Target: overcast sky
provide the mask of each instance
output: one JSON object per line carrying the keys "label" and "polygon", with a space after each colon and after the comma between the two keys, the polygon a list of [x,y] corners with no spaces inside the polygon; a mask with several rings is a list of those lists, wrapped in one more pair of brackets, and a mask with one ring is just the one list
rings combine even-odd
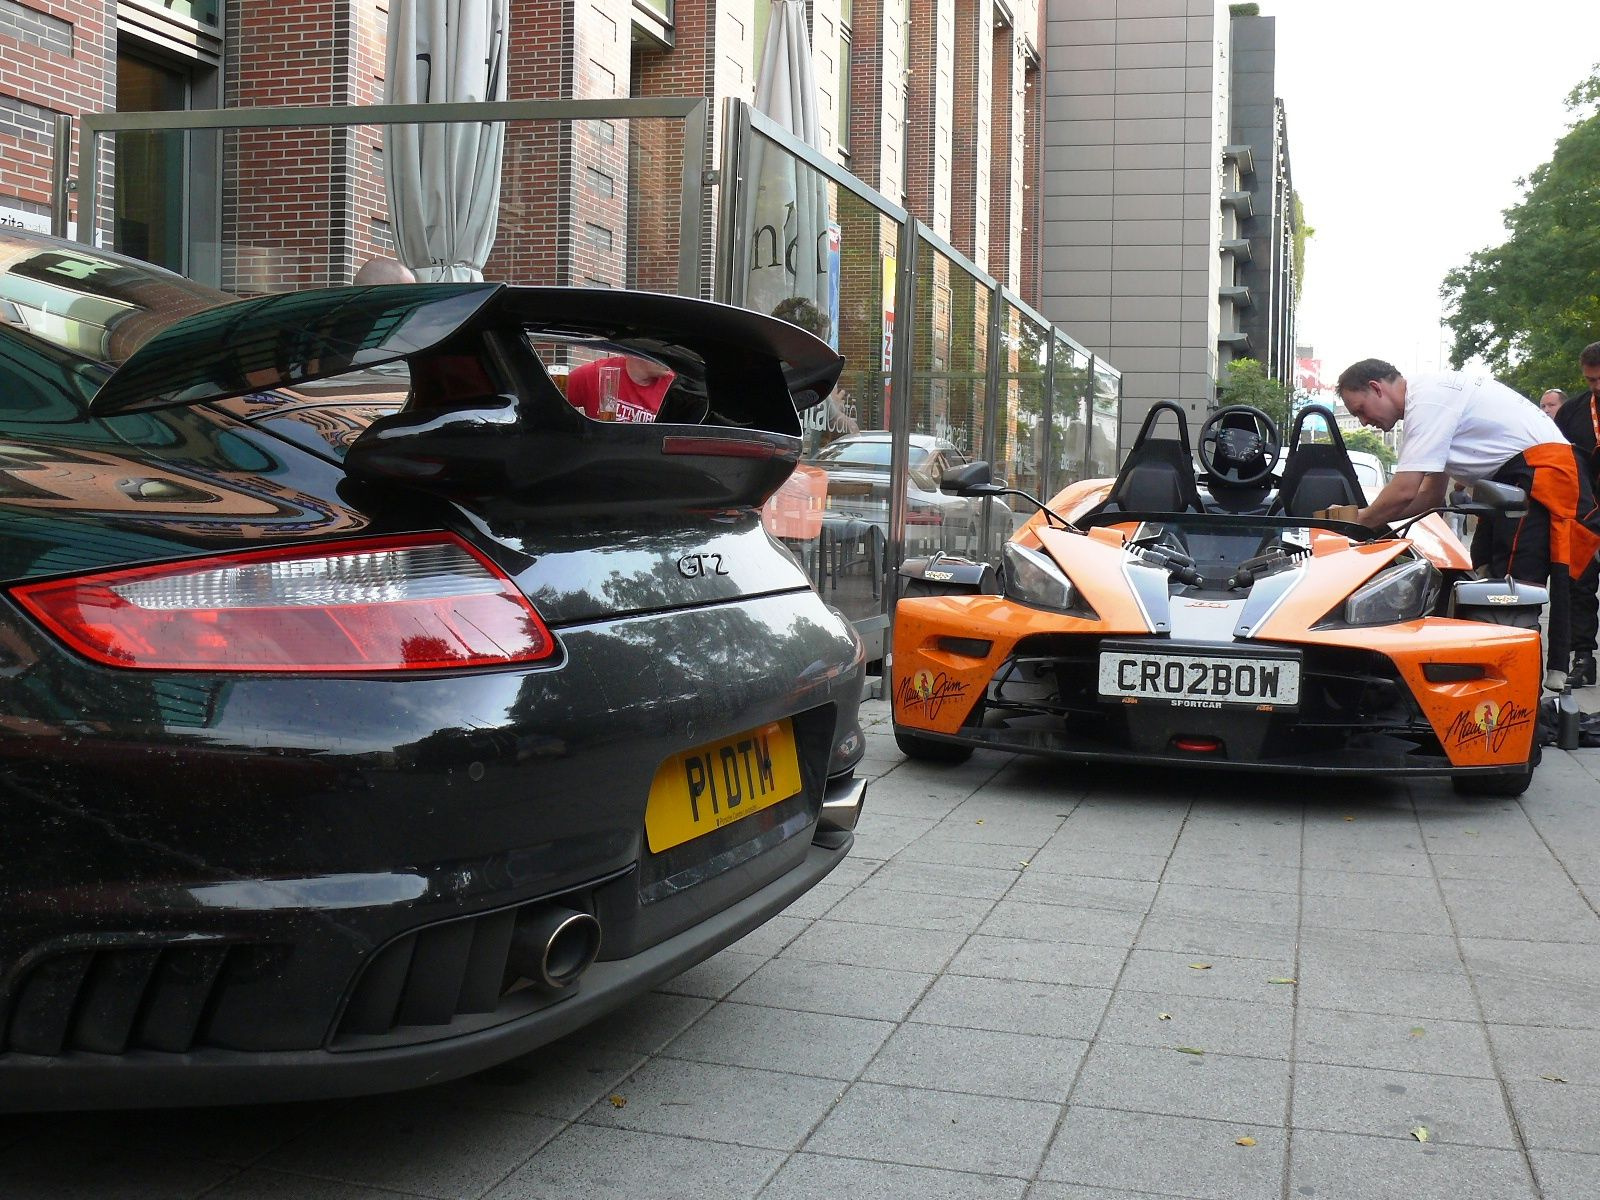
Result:
{"label": "overcast sky", "polygon": [[1523,195],[1516,182],[1549,159],[1555,143],[1572,122],[1564,98],[1600,62],[1600,2],[1586,0],[1260,0],[1261,13],[1277,18],[1276,88],[1285,105],[1293,182],[1315,235],[1308,242],[1298,330],[1300,343],[1312,345],[1328,386],[1349,363],[1366,356],[1388,359],[1406,373],[1447,367],[1449,343],[1441,327],[1439,287],[1448,270],[1465,264],[1473,252],[1505,241],[1502,213]]}

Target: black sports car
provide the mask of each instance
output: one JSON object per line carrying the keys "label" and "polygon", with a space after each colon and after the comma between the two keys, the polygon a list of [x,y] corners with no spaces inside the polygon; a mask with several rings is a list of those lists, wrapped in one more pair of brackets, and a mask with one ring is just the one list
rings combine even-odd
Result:
{"label": "black sports car", "polygon": [[[762,530],[758,509],[798,460],[801,409],[828,395],[842,362],[825,344],[790,325],[737,309],[661,295],[465,284],[332,289],[234,300],[147,265],[77,245],[6,230],[0,238],[0,660],[0,1110],[257,1101],[370,1092],[455,1077],[534,1049],[730,944],[822,879],[848,851],[860,803],[862,650],[847,621],[822,603],[791,556]],[[652,358],[676,372],[657,424],[604,424],[569,406],[544,367],[543,347],[571,343]]]}

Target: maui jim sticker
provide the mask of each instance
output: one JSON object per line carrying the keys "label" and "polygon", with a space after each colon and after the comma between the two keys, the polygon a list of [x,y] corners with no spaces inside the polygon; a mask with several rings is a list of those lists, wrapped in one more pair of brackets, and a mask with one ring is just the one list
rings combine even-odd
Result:
{"label": "maui jim sticker", "polygon": [[1509,604],[1513,604],[1517,602],[1517,598],[1515,594],[1499,593],[1487,595],[1484,599],[1490,604],[1502,605]]}
{"label": "maui jim sticker", "polygon": [[1481,741],[1490,753],[1499,753],[1513,731],[1531,723],[1533,719],[1533,709],[1508,701],[1497,705],[1494,701],[1485,701],[1456,714],[1446,732],[1446,739],[1457,748],[1464,748]]}
{"label": "maui jim sticker", "polygon": [[938,570],[926,570],[923,575],[927,579],[937,581],[949,581],[954,579],[954,572]]}
{"label": "maui jim sticker", "polygon": [[941,673],[935,674],[925,668],[900,679],[895,699],[898,706],[905,712],[920,712],[925,720],[935,720],[945,704],[964,697],[968,690],[968,686]]}

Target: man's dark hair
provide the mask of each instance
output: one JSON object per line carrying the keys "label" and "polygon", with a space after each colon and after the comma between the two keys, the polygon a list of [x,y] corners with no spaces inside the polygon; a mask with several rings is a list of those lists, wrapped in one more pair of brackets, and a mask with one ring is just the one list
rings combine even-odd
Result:
{"label": "man's dark hair", "polygon": [[1581,367],[1591,367],[1600,366],[1600,340],[1586,346],[1580,353],[1579,362]]}
{"label": "man's dark hair", "polygon": [[1339,393],[1363,390],[1369,383],[1381,381],[1387,382],[1400,378],[1400,372],[1390,363],[1376,359],[1364,359],[1345,369],[1338,378],[1336,388]]}

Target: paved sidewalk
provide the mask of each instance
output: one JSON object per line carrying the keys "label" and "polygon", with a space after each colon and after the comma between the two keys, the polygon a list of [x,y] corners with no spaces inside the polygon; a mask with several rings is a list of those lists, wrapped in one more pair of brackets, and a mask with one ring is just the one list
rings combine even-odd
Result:
{"label": "paved sidewalk", "polygon": [[380,1197],[604,1198],[1095,1200],[1201,1196],[1227,1200],[1595,1200],[1600,1178],[1600,750],[1551,751],[1521,802],[1460,800],[1439,780],[1400,786],[1089,769],[982,754],[957,769],[910,764],[895,751],[883,702],[870,702],[869,802],[854,854],[825,884],[744,941],[609,1020],[510,1066],[420,1093],[335,1104],[211,1111],[0,1118],[0,1196],[254,1200],[376,1200]]}

